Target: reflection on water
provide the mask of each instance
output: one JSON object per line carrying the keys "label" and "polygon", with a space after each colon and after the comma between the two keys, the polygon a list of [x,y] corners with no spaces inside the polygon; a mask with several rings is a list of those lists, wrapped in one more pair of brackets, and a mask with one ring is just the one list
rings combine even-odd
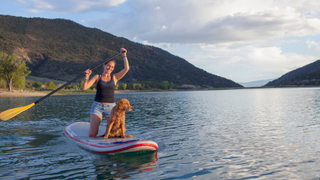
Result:
{"label": "reflection on water", "polygon": [[[102,155],[89,152],[76,146],[63,136],[63,127],[78,121],[89,121],[89,112],[93,99],[93,95],[80,95],[52,96],[12,119],[7,121],[0,122],[0,177],[11,179],[27,178],[36,179],[123,179],[127,178],[136,179],[186,179],[190,178],[211,179],[319,179],[320,162],[317,158],[320,152],[319,148],[320,88],[291,88],[281,89],[270,89],[223,90],[211,91],[167,92],[133,93],[116,94],[116,100],[127,98],[133,107],[132,111],[126,114],[127,133],[139,138],[148,139],[158,142],[159,148],[158,152],[147,154],[136,154]],[[9,98],[0,100],[0,111],[30,104],[39,98]],[[107,125],[105,121],[101,125]]]}
{"label": "reflection on water", "polygon": [[95,166],[95,170],[96,168],[95,175],[96,173],[98,179],[114,179],[118,178],[122,179],[129,178],[136,174],[142,173],[147,171],[151,171],[157,168],[156,164],[154,163],[158,160],[157,157],[157,152],[152,152],[154,153],[129,153],[112,155],[108,155],[102,156],[96,159],[93,163]]}

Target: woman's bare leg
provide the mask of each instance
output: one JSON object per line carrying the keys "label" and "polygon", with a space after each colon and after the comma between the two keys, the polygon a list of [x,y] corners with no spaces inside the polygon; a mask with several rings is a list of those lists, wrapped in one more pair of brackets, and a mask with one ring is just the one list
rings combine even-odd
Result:
{"label": "woman's bare leg", "polygon": [[97,135],[99,130],[99,126],[101,122],[102,118],[102,117],[95,114],[90,114],[90,125],[89,134],[90,138],[92,135],[93,137]]}

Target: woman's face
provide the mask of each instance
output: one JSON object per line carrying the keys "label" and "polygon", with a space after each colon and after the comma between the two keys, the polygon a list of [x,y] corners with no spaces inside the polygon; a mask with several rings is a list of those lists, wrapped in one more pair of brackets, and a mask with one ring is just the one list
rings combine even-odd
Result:
{"label": "woman's face", "polygon": [[105,70],[106,73],[109,74],[114,70],[115,65],[114,61],[111,61],[109,62],[104,66]]}

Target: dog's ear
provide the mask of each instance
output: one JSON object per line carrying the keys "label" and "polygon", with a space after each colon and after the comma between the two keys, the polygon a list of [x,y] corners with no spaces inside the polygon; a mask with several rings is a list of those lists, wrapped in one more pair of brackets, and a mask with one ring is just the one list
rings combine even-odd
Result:
{"label": "dog's ear", "polygon": [[123,104],[124,106],[122,98],[118,103],[118,108],[119,110],[123,110]]}

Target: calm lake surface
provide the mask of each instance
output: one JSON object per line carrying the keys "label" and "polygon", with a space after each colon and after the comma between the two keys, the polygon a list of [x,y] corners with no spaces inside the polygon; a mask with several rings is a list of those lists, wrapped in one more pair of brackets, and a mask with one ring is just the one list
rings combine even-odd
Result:
{"label": "calm lake surface", "polygon": [[[131,134],[138,138],[153,140],[159,144],[158,152],[145,154],[104,155],[92,153],[80,148],[68,140],[63,133],[64,127],[72,123],[80,121],[89,122],[89,111],[95,95],[78,95],[52,96],[10,120],[0,122],[0,179],[153,179],[320,179],[320,138],[320,88],[277,88],[273,89],[257,89],[169,92],[126,93],[116,95],[117,102],[120,98],[127,98],[133,107],[133,111],[126,113],[127,134]],[[0,112],[5,110],[30,104],[41,97],[13,98],[0,99]],[[105,119],[102,124],[106,125]]]}

